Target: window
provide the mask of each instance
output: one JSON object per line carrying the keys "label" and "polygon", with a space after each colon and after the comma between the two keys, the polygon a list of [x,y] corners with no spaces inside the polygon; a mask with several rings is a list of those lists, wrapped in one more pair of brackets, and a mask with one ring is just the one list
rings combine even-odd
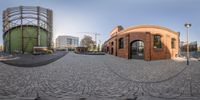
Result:
{"label": "window", "polygon": [[154,35],[154,48],[162,48],[161,36],[159,35]]}
{"label": "window", "polygon": [[107,52],[109,52],[109,47],[107,47]]}
{"label": "window", "polygon": [[112,47],[114,44],[112,41],[111,43]]}
{"label": "window", "polygon": [[171,48],[175,48],[175,39],[173,37],[171,40]]}
{"label": "window", "polygon": [[119,49],[125,48],[124,47],[124,40],[125,39],[121,38],[119,40]]}
{"label": "window", "polygon": [[67,38],[67,43],[68,45],[72,45],[72,39],[71,38]]}

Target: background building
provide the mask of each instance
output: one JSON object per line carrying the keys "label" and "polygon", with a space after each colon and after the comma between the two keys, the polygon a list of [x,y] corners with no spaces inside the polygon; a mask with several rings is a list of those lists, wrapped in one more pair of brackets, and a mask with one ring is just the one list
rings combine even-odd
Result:
{"label": "background building", "polygon": [[3,31],[4,47],[4,51],[8,53],[33,53],[33,48],[37,46],[38,47],[44,47],[51,48],[52,38],[52,24],[53,26],[52,10],[43,8],[42,7],[22,6],[18,7],[15,7],[9,8],[3,11]]}
{"label": "background building", "polygon": [[[189,45],[189,52],[197,52],[198,50],[198,46],[197,41],[193,41],[195,42],[190,42]],[[180,44],[180,48],[181,52],[186,52],[187,50],[187,46],[186,42],[181,41]]]}
{"label": "background building", "polygon": [[168,59],[175,58],[178,56],[179,50],[179,33],[171,30],[167,28],[158,26],[150,25],[142,25],[140,26],[132,27],[125,29],[121,26],[116,27],[110,34],[111,35],[110,39],[105,42],[104,45],[104,51],[110,54],[121,57],[129,59],[138,59],[151,60]]}
{"label": "background building", "polygon": [[56,39],[56,48],[59,49],[66,49],[70,51],[73,50],[75,50],[75,47],[79,46],[79,38],[78,37],[70,36],[66,36],[68,35],[64,36],[58,36]]}

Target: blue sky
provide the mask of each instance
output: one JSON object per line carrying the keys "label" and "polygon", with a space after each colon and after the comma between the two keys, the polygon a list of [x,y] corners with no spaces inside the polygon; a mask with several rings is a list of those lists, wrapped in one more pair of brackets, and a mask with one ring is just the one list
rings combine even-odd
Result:
{"label": "blue sky", "polygon": [[49,8],[53,10],[54,18],[53,16],[54,22],[54,28],[53,26],[54,34],[54,39],[59,35],[71,35],[76,36],[83,37],[84,34],[79,33],[82,32],[94,32],[102,34],[98,38],[98,40],[104,41],[109,38],[109,32],[118,25],[122,25],[125,28],[132,26],[146,24],[163,26],[179,32],[181,33],[181,39],[183,42],[186,38],[186,30],[184,26],[184,22],[188,22],[192,23],[192,27],[190,29],[190,35],[189,37],[190,41],[195,41],[197,40],[199,44],[200,42],[200,0],[0,0],[0,30],[0,44],[4,43],[3,42],[2,37],[3,32],[2,31],[2,11],[9,7],[13,7],[22,5],[23,6],[41,6],[45,8]]}

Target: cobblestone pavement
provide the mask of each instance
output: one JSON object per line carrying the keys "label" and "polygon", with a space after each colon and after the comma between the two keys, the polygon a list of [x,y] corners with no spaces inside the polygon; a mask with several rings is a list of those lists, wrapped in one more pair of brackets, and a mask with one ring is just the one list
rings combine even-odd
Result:
{"label": "cobblestone pavement", "polygon": [[186,66],[185,60],[183,59],[153,61],[149,61],[151,62],[140,60],[129,60],[108,55],[80,55],[72,53],[68,53],[67,55],[60,59],[50,64],[44,66],[38,67],[26,68],[20,67],[16,67],[0,63],[0,99],[4,99],[13,100],[18,98],[18,100],[32,100],[38,95],[45,98],[48,98],[48,100],[70,100],[74,99],[78,97],[90,98],[92,100],[112,100],[120,100],[124,98],[137,98],[137,100],[163,100],[167,99],[182,100],[198,100],[200,97],[200,61],[192,60],[190,66]]}

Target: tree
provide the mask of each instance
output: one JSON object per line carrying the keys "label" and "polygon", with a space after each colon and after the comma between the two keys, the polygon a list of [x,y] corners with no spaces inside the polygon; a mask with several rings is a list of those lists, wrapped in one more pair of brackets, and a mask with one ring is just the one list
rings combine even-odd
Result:
{"label": "tree", "polygon": [[0,52],[3,51],[3,45],[0,45]]}
{"label": "tree", "polygon": [[98,53],[100,50],[100,44],[98,44],[97,49]]}
{"label": "tree", "polygon": [[200,45],[198,48],[198,51],[200,51]]}
{"label": "tree", "polygon": [[90,50],[92,50],[94,48],[95,42],[96,41],[93,41],[91,36],[85,35],[83,39],[82,39],[80,43],[82,47],[83,46],[86,47]]}

